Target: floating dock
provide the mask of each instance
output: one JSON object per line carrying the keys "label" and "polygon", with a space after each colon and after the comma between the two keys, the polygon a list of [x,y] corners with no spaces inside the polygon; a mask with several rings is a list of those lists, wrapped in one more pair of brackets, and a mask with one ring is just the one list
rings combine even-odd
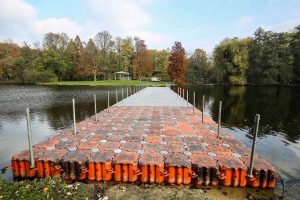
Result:
{"label": "floating dock", "polygon": [[33,149],[34,155],[34,167],[30,167],[30,155],[29,150],[25,150],[13,156],[12,161],[13,174],[16,179],[55,177],[60,176],[68,180],[93,181],[137,182],[146,183],[191,184],[207,186],[225,186],[275,188],[275,168],[269,163],[259,157],[255,156],[254,163],[253,177],[249,178],[247,175],[251,152],[246,146],[236,140],[232,135],[222,132],[217,139],[217,125],[209,116],[205,116],[202,124],[202,112],[197,109],[193,110],[193,106],[167,87],[161,88],[149,87],[134,94],[97,114],[97,121],[94,115],[76,124],[77,134],[73,133],[73,128],[63,130],[60,134],[55,135],[47,140],[34,145]]}

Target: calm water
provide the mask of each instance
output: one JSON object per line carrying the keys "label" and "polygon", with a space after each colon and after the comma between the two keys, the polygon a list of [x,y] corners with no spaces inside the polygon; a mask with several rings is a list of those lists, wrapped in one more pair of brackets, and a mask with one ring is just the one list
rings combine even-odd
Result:
{"label": "calm water", "polygon": [[[256,113],[261,114],[261,123],[258,142],[257,143],[257,153],[274,164],[281,175],[292,180],[300,179],[300,87],[237,87],[215,86],[197,86],[187,88],[191,91],[195,90],[197,94],[197,106],[201,108],[202,95],[206,95],[206,103],[205,112],[210,115],[216,120],[218,113],[218,101],[223,100],[222,119],[222,126],[233,133],[238,139],[250,147],[251,145],[251,136],[248,129],[253,125],[253,120]],[[34,144],[47,138],[59,130],[68,127],[72,125],[72,98],[76,98],[76,107],[77,121],[81,121],[88,116],[93,115],[93,94],[96,93],[98,97],[97,102],[99,111],[103,109],[107,106],[107,91],[121,90],[121,88],[111,87],[67,86],[62,86],[8,85],[0,84],[0,169],[10,164],[10,159],[12,155],[21,150],[28,148],[25,115],[24,109],[28,106],[31,110],[33,137]],[[10,179],[12,174],[9,172],[3,175]],[[114,104],[114,94],[111,99]],[[173,90],[178,90],[174,86]]]}

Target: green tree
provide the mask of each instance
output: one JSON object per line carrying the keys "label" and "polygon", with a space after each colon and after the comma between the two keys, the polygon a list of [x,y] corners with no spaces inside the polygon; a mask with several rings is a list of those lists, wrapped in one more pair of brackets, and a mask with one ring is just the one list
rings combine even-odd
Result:
{"label": "green tree", "polygon": [[169,63],[169,52],[166,50],[164,49],[160,51],[156,50],[152,50],[151,52],[152,56],[153,74],[154,76],[158,76],[159,77],[163,80],[168,80],[170,79],[167,71]]}
{"label": "green tree", "polygon": [[92,39],[90,39],[87,44],[85,48],[85,58],[86,62],[85,63],[88,67],[89,70],[90,68],[91,73],[93,76],[93,80],[95,81],[97,80],[97,76],[99,72],[99,64],[98,59],[99,61],[99,55],[98,50]]}
{"label": "green tree", "polygon": [[189,59],[187,66],[187,82],[194,84],[195,82],[196,84],[203,83],[207,83],[211,82],[212,76],[212,70],[207,53],[202,49],[196,49],[192,56]]}
{"label": "green tree", "polygon": [[293,56],[293,83],[300,84],[300,25],[295,28],[295,30],[291,34],[292,39],[290,47],[291,47],[291,52]]}
{"label": "green tree", "polygon": [[287,84],[291,83],[292,79],[293,59],[289,46],[291,38],[289,33],[277,33],[270,31],[265,31],[261,28],[258,28],[254,34],[254,41],[251,47],[249,57],[249,69],[248,78],[249,82],[253,83],[266,84]]}

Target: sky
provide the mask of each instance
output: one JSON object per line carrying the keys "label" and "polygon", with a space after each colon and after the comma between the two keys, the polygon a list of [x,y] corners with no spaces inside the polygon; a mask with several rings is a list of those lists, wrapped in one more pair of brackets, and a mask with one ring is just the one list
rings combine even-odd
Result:
{"label": "sky", "polygon": [[20,44],[24,42],[31,44],[37,41],[42,42],[43,35],[48,32],[65,32],[72,38],[78,35],[85,41],[94,37],[97,33],[105,30],[111,33],[115,37],[137,36],[145,40],[147,45],[150,49],[154,48],[158,49],[171,48],[175,41],[180,41],[187,52],[192,52],[197,48],[201,48],[211,53],[216,45],[225,38],[236,37],[245,37],[252,36],[255,30],[259,27],[277,32],[284,31],[291,31],[295,26],[300,25],[300,0],[0,0],[0,41],[5,41],[12,40]]}

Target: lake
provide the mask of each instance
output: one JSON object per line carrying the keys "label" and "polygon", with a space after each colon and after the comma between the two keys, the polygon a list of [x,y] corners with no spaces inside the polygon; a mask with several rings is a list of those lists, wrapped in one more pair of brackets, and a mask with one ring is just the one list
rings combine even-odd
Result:
{"label": "lake", "polygon": [[[280,175],[292,181],[300,179],[300,87],[287,87],[271,86],[267,87],[257,86],[249,86],[245,87],[237,86],[224,86],[203,85],[199,86],[188,86],[190,93],[190,101],[192,104],[192,91],[196,91],[196,104],[198,108],[202,108],[202,95],[205,95],[205,113],[209,115],[217,122],[219,100],[223,101],[222,114],[222,126],[225,131],[232,132],[238,140],[251,147],[252,137],[249,130],[254,124],[254,117],[256,113],[261,114],[260,129],[256,152],[261,156],[275,165]],[[0,84],[0,169],[10,164],[10,160],[12,155],[24,149],[28,148],[26,124],[25,109],[27,107],[31,109],[32,126],[34,143],[44,140],[58,131],[64,128],[72,126],[72,98],[76,99],[76,120],[80,121],[94,114],[93,93],[97,94],[97,98],[98,112],[107,107],[107,91],[115,92],[117,88],[121,93],[121,87],[95,86],[52,86],[32,85]],[[10,170],[3,175],[9,180],[12,180]],[[111,103],[115,103],[115,95],[111,95]],[[177,87],[171,88],[177,92]]]}

